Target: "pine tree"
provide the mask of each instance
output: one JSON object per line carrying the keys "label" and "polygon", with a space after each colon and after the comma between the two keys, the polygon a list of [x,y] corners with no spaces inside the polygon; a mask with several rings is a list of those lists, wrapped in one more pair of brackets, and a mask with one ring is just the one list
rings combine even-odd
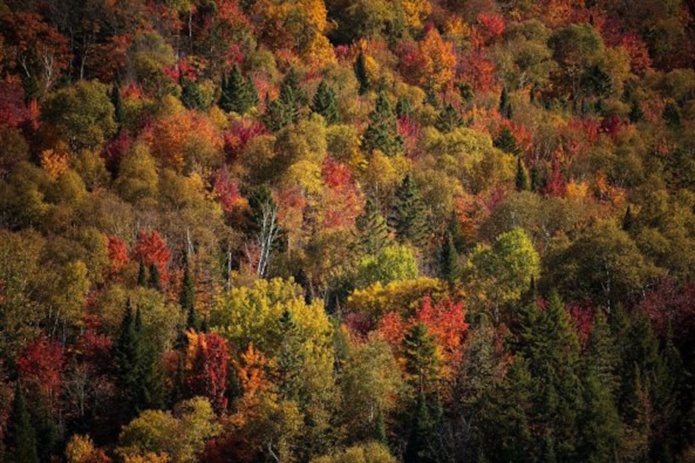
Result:
{"label": "pine tree", "polygon": [[182,89],[181,100],[186,108],[201,111],[206,110],[206,105],[205,98],[200,88],[199,84],[195,81],[184,77],[181,80],[181,87]]}
{"label": "pine tree", "polygon": [[179,298],[180,305],[187,314],[187,328],[191,329],[199,330],[200,326],[200,321],[197,314],[195,306],[195,285],[190,271],[187,254],[186,252],[184,255],[184,271]]}
{"label": "pine tree", "polygon": [[511,101],[510,101],[506,87],[504,87],[501,92],[499,104],[499,112],[504,118],[510,119],[512,114]]}
{"label": "pine tree", "polygon": [[363,253],[375,255],[382,251],[391,241],[389,236],[388,227],[375,202],[371,198],[366,201],[365,208],[361,215],[357,217],[356,222],[357,229],[360,233],[359,237]]}
{"label": "pine tree", "polygon": [[452,283],[456,278],[458,273],[458,254],[454,245],[454,241],[450,233],[448,233],[440,251],[440,261],[441,277]]}
{"label": "pine tree", "polygon": [[[136,318],[133,312],[130,300],[128,300],[125,312],[114,347],[114,351],[113,355],[116,373],[116,382],[126,399],[127,404],[130,408],[137,406],[137,390],[140,385],[142,362],[143,364],[143,352],[139,329],[136,323]],[[129,415],[135,415],[135,410],[129,410]]]}
{"label": "pine tree", "polygon": [[520,157],[517,160],[517,169],[515,179],[515,187],[517,191],[523,191],[528,190],[529,186],[528,183],[528,179],[525,168]]}
{"label": "pine tree", "polygon": [[369,115],[370,123],[363,136],[363,146],[365,150],[370,153],[377,149],[382,151],[386,155],[393,156],[403,152],[403,139],[398,133],[397,121],[389,102],[384,93],[380,92],[375,104],[375,108]]}
{"label": "pine tree", "polygon": [[593,371],[599,384],[609,392],[613,394],[617,392],[620,384],[620,380],[617,374],[620,360],[619,352],[604,313],[601,309],[596,309],[594,316],[591,332],[589,338],[587,350],[585,371]]}
{"label": "pine tree", "polygon": [[149,282],[149,286],[154,289],[158,291],[162,291],[161,278],[160,273],[158,267],[154,263],[150,265],[149,270],[150,275]]}
{"label": "pine tree", "polygon": [[354,65],[354,71],[356,76],[359,83],[359,94],[363,95],[369,90],[370,84],[369,79],[366,68],[366,62],[364,54],[362,50],[360,49],[359,53]]}
{"label": "pine tree", "polygon": [[435,421],[431,415],[424,393],[421,391],[418,395],[415,411],[410,429],[412,429],[407,444],[406,451],[404,458],[404,463],[428,463],[437,461],[431,454],[431,444],[436,430]]}
{"label": "pine tree", "polygon": [[493,144],[496,147],[509,154],[517,155],[521,154],[521,150],[518,145],[510,129],[506,126],[501,129],[499,136],[494,139]]}
{"label": "pine tree", "polygon": [[425,245],[429,237],[430,231],[428,220],[428,214],[417,187],[410,175],[406,175],[402,183],[396,192],[396,199],[393,223],[398,239],[403,242],[409,242],[416,246],[421,247]]}
{"label": "pine tree", "polygon": [[138,286],[146,287],[147,283],[147,275],[145,265],[143,260],[141,259],[139,263],[137,281]]}
{"label": "pine tree", "polygon": [[401,118],[408,117],[412,116],[412,108],[410,103],[408,99],[404,98],[400,98],[396,105],[396,113],[397,117]]}
{"label": "pine tree", "polygon": [[412,385],[422,394],[432,387],[437,375],[437,368],[439,360],[434,339],[428,332],[426,325],[422,323],[416,323],[407,331],[402,344],[404,355],[406,362],[406,370],[411,379]]}
{"label": "pine tree", "polygon": [[432,89],[431,88],[426,92],[424,103],[429,105],[433,107],[435,109],[439,109],[440,107],[440,102],[436,92]]}
{"label": "pine tree", "polygon": [[663,111],[662,116],[663,119],[669,127],[673,128],[677,128],[681,126],[681,118],[680,111],[678,107],[675,102],[669,101],[666,105]]}
{"label": "pine tree", "polygon": [[633,231],[632,230],[634,226],[634,218],[632,214],[631,208],[632,207],[628,206],[624,215],[622,223],[622,229],[627,232]]}
{"label": "pine tree", "polygon": [[447,103],[441,111],[435,123],[435,127],[442,133],[449,133],[461,126],[463,121],[461,116],[451,103]]}
{"label": "pine tree", "polygon": [[8,439],[10,454],[12,461],[27,463],[39,463],[38,449],[37,444],[36,433],[31,421],[30,416],[25,403],[24,394],[18,381],[15,391],[10,418],[8,424]]}
{"label": "pine tree", "polygon": [[580,441],[578,453],[583,461],[592,462],[599,462],[612,461],[616,456],[622,433],[622,425],[611,391],[601,382],[598,372],[595,368],[591,368],[582,376],[583,406],[578,418],[578,428],[580,432]]}
{"label": "pine tree", "polygon": [[322,115],[328,124],[333,124],[337,123],[339,119],[338,115],[336,98],[334,90],[328,86],[324,80],[322,80],[319,85],[312,101],[311,110],[316,113]]}
{"label": "pine tree", "polygon": [[270,131],[275,132],[280,130],[293,122],[293,118],[292,111],[288,107],[283,104],[281,100],[277,99],[266,105],[266,111],[263,116],[263,121]]}
{"label": "pine tree", "polygon": [[241,114],[245,113],[259,102],[258,94],[252,79],[245,79],[242,75],[239,67],[235,65],[229,75],[223,79],[222,86],[222,91],[219,102],[220,107],[227,112],[235,112]]}
{"label": "pine tree", "polygon": [[282,343],[277,360],[277,366],[278,378],[280,386],[280,392],[285,399],[290,400],[297,400],[300,394],[302,367],[304,360],[301,344],[302,340],[301,328],[297,325],[289,311],[285,309],[280,320],[279,328],[279,332]]}
{"label": "pine tree", "polygon": [[629,119],[633,124],[640,121],[644,118],[644,114],[637,100],[632,100],[630,111],[628,115]]}
{"label": "pine tree", "polygon": [[119,125],[123,124],[125,114],[121,95],[119,86],[115,83],[112,87],[110,97],[111,102],[114,107],[114,116],[115,120]]}

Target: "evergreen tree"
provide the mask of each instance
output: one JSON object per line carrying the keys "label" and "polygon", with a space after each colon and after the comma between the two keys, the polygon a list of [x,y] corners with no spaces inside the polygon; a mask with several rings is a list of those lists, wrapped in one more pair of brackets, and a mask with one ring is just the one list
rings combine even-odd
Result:
{"label": "evergreen tree", "polygon": [[131,304],[128,300],[125,314],[115,343],[113,347],[113,353],[116,382],[124,397],[125,414],[130,418],[145,409],[162,407],[163,388],[162,379],[157,353],[148,345],[143,337],[141,312],[138,308],[134,315]]}
{"label": "evergreen tree", "polygon": [[375,108],[369,115],[370,123],[363,136],[363,148],[370,153],[377,149],[381,150],[385,154],[391,156],[399,154],[403,152],[403,139],[398,133],[397,121],[389,102],[384,93],[380,92],[375,104]]}
{"label": "evergreen tree", "polygon": [[431,88],[426,92],[424,103],[429,105],[438,110],[440,106],[440,102],[436,92],[432,89]]}
{"label": "evergreen tree", "polygon": [[8,441],[9,453],[13,461],[25,463],[39,463],[38,449],[37,444],[36,433],[31,421],[30,416],[25,403],[24,394],[18,381],[15,391],[11,414],[9,418],[7,437]]}
{"label": "evergreen tree", "polygon": [[356,226],[359,233],[360,244],[364,253],[375,255],[382,251],[391,242],[387,225],[375,202],[371,198],[366,201],[365,209],[356,220]]}
{"label": "evergreen tree", "polygon": [[676,128],[680,127],[681,123],[681,118],[680,111],[678,107],[675,102],[669,101],[666,105],[663,111],[662,117],[668,126],[672,128]]}
{"label": "evergreen tree", "polygon": [[528,178],[527,173],[520,156],[517,160],[517,169],[515,179],[515,186],[517,191],[525,191],[529,189]]}
{"label": "evergreen tree", "polygon": [[397,117],[401,118],[408,117],[412,116],[412,108],[408,99],[404,98],[400,98],[396,105],[396,113]]}
{"label": "evergreen tree", "polygon": [[333,124],[337,123],[339,119],[337,109],[336,97],[333,89],[329,87],[323,79],[319,85],[312,101],[311,110],[316,113],[322,115],[328,124]]}
{"label": "evergreen tree", "polygon": [[143,260],[141,259],[139,263],[137,281],[138,286],[146,287],[147,283],[147,275],[145,265]]}
{"label": "evergreen tree", "polygon": [[359,53],[354,65],[354,71],[356,76],[359,83],[359,94],[364,95],[369,89],[370,85],[369,78],[367,73],[365,56],[362,50],[360,49]]}
{"label": "evergreen tree", "polygon": [[197,330],[200,328],[200,321],[195,306],[195,285],[190,271],[187,254],[186,252],[184,255],[184,271],[179,298],[179,302],[182,308],[187,314],[187,328],[191,328]]}
{"label": "evergreen tree", "polygon": [[453,282],[457,276],[458,272],[458,254],[455,247],[453,238],[449,232],[446,237],[443,243],[440,252],[440,261],[441,277],[448,281]]}
{"label": "evergreen tree", "polygon": [[278,378],[280,386],[280,392],[285,399],[290,400],[299,400],[301,392],[302,370],[304,359],[301,346],[302,338],[301,328],[297,325],[289,311],[285,309],[280,320],[279,328],[279,332],[282,343],[277,361],[277,366]]}
{"label": "evergreen tree", "polygon": [[415,323],[407,332],[404,338],[402,346],[406,363],[406,370],[410,378],[412,384],[419,392],[419,394],[424,394],[433,384],[436,379],[436,373],[439,359],[433,337],[429,334],[426,326],[422,323]]}
{"label": "evergreen tree", "polygon": [[160,273],[158,267],[154,263],[150,265],[149,270],[150,275],[149,282],[149,286],[154,289],[158,291],[162,291],[161,278]]}
{"label": "evergreen tree", "polygon": [[115,83],[112,87],[110,97],[111,102],[114,107],[114,118],[118,125],[123,124],[125,114],[121,95],[119,86]]}
{"label": "evergreen tree", "polygon": [[411,179],[410,175],[406,175],[402,183],[396,192],[396,199],[393,223],[398,239],[403,242],[409,242],[416,246],[422,247],[426,244],[430,231],[428,221],[428,213],[423,202],[416,184]]}
{"label": "evergreen tree", "polygon": [[[137,402],[137,390],[140,385],[140,379],[143,360],[142,346],[139,329],[136,323],[136,318],[133,312],[130,300],[128,300],[125,313],[113,348],[114,350],[113,356],[116,373],[116,382],[120,390],[126,397],[127,404],[130,406],[136,406]],[[135,411],[130,409],[129,414],[134,415]]]}
{"label": "evergreen tree", "polygon": [[266,105],[266,111],[263,116],[263,121],[270,131],[276,132],[289,125],[293,122],[293,111],[283,104],[281,100],[274,100]]}
{"label": "evergreen tree", "polygon": [[436,428],[435,421],[431,415],[424,393],[421,390],[417,399],[415,411],[410,428],[411,430],[404,457],[404,463],[433,463],[437,461],[436,456],[432,454],[431,448]]}
{"label": "evergreen tree", "polygon": [[593,371],[599,384],[608,391],[611,395],[617,392],[620,384],[620,380],[617,374],[620,360],[620,355],[604,312],[600,309],[596,309],[594,316],[591,332],[588,341],[585,372]]}
{"label": "evergreen tree", "polygon": [[435,123],[435,127],[442,133],[449,133],[461,126],[463,121],[461,116],[451,103],[447,103],[441,111]]}
{"label": "evergreen tree", "polygon": [[628,206],[624,215],[622,223],[622,229],[627,232],[633,231],[632,230],[634,226],[634,218],[632,214],[631,208],[632,207]]}
{"label": "evergreen tree", "polygon": [[539,192],[543,186],[544,180],[540,171],[537,165],[533,164],[530,171],[530,185],[531,191],[535,192]]}
{"label": "evergreen tree", "polygon": [[640,121],[644,118],[644,114],[637,100],[632,100],[630,111],[628,115],[630,122],[635,123]]}
{"label": "evergreen tree", "polygon": [[511,101],[510,101],[506,87],[504,87],[501,92],[499,104],[499,112],[504,118],[510,119],[512,114]]}
{"label": "evergreen tree", "polygon": [[201,90],[199,85],[196,81],[183,77],[181,80],[181,87],[182,89],[181,100],[186,108],[201,111],[206,110],[206,105],[205,98]]}
{"label": "evergreen tree", "polygon": [[493,140],[493,145],[498,148],[507,153],[519,156],[521,154],[521,150],[518,145],[510,129],[506,126],[501,129],[499,136]]}
{"label": "evergreen tree", "polygon": [[257,92],[252,80],[243,78],[239,67],[235,65],[229,75],[223,79],[222,86],[222,90],[219,102],[220,107],[227,112],[235,112],[241,114],[246,113],[249,109],[258,104],[259,101]]}

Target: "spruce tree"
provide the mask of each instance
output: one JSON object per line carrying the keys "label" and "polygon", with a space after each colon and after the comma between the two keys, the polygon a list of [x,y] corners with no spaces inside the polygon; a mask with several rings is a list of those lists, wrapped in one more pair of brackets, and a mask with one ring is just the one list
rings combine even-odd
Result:
{"label": "spruce tree", "polygon": [[669,101],[666,105],[663,111],[662,116],[663,119],[670,128],[677,128],[681,126],[681,116],[680,111],[678,107],[675,102]]}
{"label": "spruce tree", "polygon": [[195,285],[190,271],[187,254],[186,252],[184,255],[184,271],[179,298],[180,305],[187,314],[187,328],[191,328],[197,330],[200,328],[200,322],[195,307]]}
{"label": "spruce tree", "polygon": [[390,242],[388,227],[375,202],[371,198],[367,200],[363,213],[356,218],[356,226],[359,233],[360,244],[364,253],[375,255],[382,251]]}
{"label": "spruce tree", "polygon": [[153,262],[149,268],[150,277],[149,280],[149,286],[154,289],[158,291],[162,290],[161,280],[161,276],[158,268]]}
{"label": "spruce tree", "polygon": [[141,258],[139,262],[137,281],[138,286],[146,287],[147,283],[147,275],[145,266],[144,262]]}
{"label": "spruce tree", "polygon": [[241,114],[245,113],[259,102],[258,95],[252,80],[244,78],[238,66],[235,65],[229,75],[223,79],[222,86],[222,91],[219,102],[220,107],[227,112],[235,112]]}
{"label": "spruce tree", "polygon": [[280,130],[293,122],[293,111],[283,104],[281,100],[277,99],[266,105],[266,110],[263,116],[263,121],[270,131],[276,132]]}
{"label": "spruce tree", "polygon": [[122,99],[119,86],[117,84],[113,84],[111,92],[110,97],[111,102],[114,107],[114,118],[118,125],[123,124],[125,115],[124,110]]}
{"label": "spruce tree", "polygon": [[526,170],[522,162],[521,157],[517,158],[517,169],[515,179],[515,187],[517,191],[525,191],[529,189],[528,178],[527,173],[526,175]]}
{"label": "spruce tree", "polygon": [[451,103],[447,103],[441,111],[435,123],[435,127],[442,133],[449,133],[461,126],[463,121],[461,116]]}
{"label": "spruce tree", "polygon": [[412,108],[410,103],[408,99],[404,98],[400,98],[396,105],[396,113],[397,117],[401,118],[408,117],[412,116]]}
{"label": "spruce tree", "polygon": [[544,180],[542,175],[537,165],[533,164],[530,171],[530,185],[531,191],[535,192],[539,192],[543,186]]}
{"label": "spruce tree", "polygon": [[501,129],[499,136],[494,139],[493,144],[496,147],[507,153],[515,155],[521,154],[521,150],[518,145],[510,129],[506,126]]}
{"label": "spruce tree", "polygon": [[360,49],[359,53],[354,65],[354,71],[358,81],[359,85],[359,94],[364,95],[369,89],[370,84],[367,72],[366,66],[366,62],[364,54],[362,50]]}
{"label": "spruce tree", "polygon": [[13,461],[25,463],[39,463],[38,451],[36,433],[31,421],[25,402],[23,391],[18,381],[15,391],[11,414],[9,418],[7,436],[9,445],[10,455]]}
{"label": "spruce tree", "polygon": [[302,366],[304,362],[304,357],[302,353],[302,334],[301,329],[294,320],[289,310],[285,309],[280,320],[279,327],[279,335],[282,342],[278,356],[277,363],[277,369],[281,395],[288,400],[298,400],[300,395]]}
{"label": "spruce tree", "polygon": [[425,245],[429,237],[430,230],[428,222],[428,212],[422,199],[415,183],[409,175],[406,175],[402,183],[396,192],[396,199],[393,223],[398,239],[402,242],[409,242],[416,246],[421,247]]}
{"label": "spruce tree", "polygon": [[437,461],[436,456],[432,454],[431,447],[435,436],[436,428],[435,421],[431,415],[424,393],[421,391],[418,395],[415,410],[410,428],[411,430],[404,457],[404,463],[433,463]]}
{"label": "spruce tree", "polygon": [[380,92],[375,104],[375,108],[369,115],[370,123],[363,136],[363,146],[365,150],[370,153],[377,149],[382,151],[386,155],[393,156],[403,152],[403,139],[398,133],[397,121],[389,102],[384,93]]}
{"label": "spruce tree", "polygon": [[138,395],[137,391],[140,386],[141,376],[141,372],[143,361],[143,351],[139,328],[136,323],[136,318],[133,312],[130,300],[128,300],[125,313],[113,349],[114,364],[116,372],[116,382],[119,387],[120,391],[124,394],[128,408],[127,413],[130,417],[136,414],[135,408],[138,403]]}
{"label": "spruce tree", "polygon": [[205,98],[201,90],[199,85],[196,81],[183,77],[181,80],[181,86],[182,90],[181,97],[182,102],[186,108],[201,111],[206,109]]}
{"label": "spruce tree", "polygon": [[499,104],[499,113],[504,117],[508,119],[511,117],[511,104],[506,87],[504,87],[501,92]]}
{"label": "spruce tree", "polygon": [[424,394],[432,388],[436,379],[439,360],[434,339],[428,332],[427,326],[420,322],[413,325],[406,333],[402,345],[405,361],[406,370],[410,378],[411,384],[415,387],[419,394]]}
{"label": "spruce tree", "polygon": [[442,278],[450,282],[454,281],[458,273],[458,266],[457,262],[458,258],[458,254],[455,247],[453,238],[449,232],[447,235],[442,245],[440,252],[440,270]]}
{"label": "spruce tree", "polygon": [[634,226],[634,218],[632,214],[631,208],[632,207],[628,206],[624,215],[622,223],[622,229],[627,232],[633,231],[632,230]]}
{"label": "spruce tree", "polygon": [[311,110],[316,113],[322,115],[328,124],[334,124],[338,122],[338,116],[335,92],[326,84],[325,80],[322,80],[317,89],[311,104]]}

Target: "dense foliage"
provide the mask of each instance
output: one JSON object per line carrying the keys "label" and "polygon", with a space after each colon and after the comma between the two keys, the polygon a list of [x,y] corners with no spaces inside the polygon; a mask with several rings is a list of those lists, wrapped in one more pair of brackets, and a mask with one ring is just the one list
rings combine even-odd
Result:
{"label": "dense foliage", "polygon": [[676,0],[128,0],[0,0],[0,462],[139,462],[667,462],[695,462],[695,2]]}

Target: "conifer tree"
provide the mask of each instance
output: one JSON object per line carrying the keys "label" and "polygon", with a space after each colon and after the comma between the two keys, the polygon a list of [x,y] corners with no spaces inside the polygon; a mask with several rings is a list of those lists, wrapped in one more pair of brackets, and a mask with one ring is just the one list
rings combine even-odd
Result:
{"label": "conifer tree", "polygon": [[433,463],[437,461],[431,454],[431,442],[436,431],[435,422],[428,409],[428,405],[424,394],[421,390],[417,399],[415,410],[410,428],[411,430],[404,457],[404,463]]}
{"label": "conifer tree", "polygon": [[511,101],[510,101],[506,87],[504,87],[501,92],[499,106],[499,112],[504,118],[510,119],[512,114]]}
{"label": "conifer tree", "polygon": [[634,226],[634,218],[632,214],[631,208],[632,207],[628,206],[624,215],[622,223],[622,229],[627,232],[633,231],[632,230]]}
{"label": "conifer tree", "polygon": [[416,246],[424,246],[429,236],[430,231],[428,221],[428,214],[417,187],[410,175],[406,175],[402,183],[396,192],[396,199],[393,223],[398,239],[403,242],[409,242]]}
{"label": "conifer tree", "polygon": [[322,80],[319,85],[312,101],[311,110],[316,113],[322,115],[328,124],[334,124],[338,122],[338,116],[336,98],[334,90],[328,86],[324,80]]}
{"label": "conifer tree", "polygon": [[[126,400],[129,406],[136,406],[137,402],[137,389],[140,385],[142,362],[143,364],[143,352],[139,328],[136,322],[136,318],[133,312],[130,300],[128,300],[125,313],[118,334],[114,347],[114,361],[116,373],[116,381],[120,389],[126,396]],[[134,410],[129,412],[134,415]]]}
{"label": "conifer tree", "polygon": [[619,352],[604,313],[602,309],[596,309],[593,320],[591,332],[589,338],[587,350],[585,372],[591,370],[595,373],[598,383],[609,392],[613,394],[617,392],[619,388],[620,382],[617,372],[620,360]]}
{"label": "conifer tree", "polygon": [[677,128],[681,126],[681,116],[680,111],[678,107],[674,101],[669,101],[666,105],[663,111],[662,116],[663,119],[670,128]]}
{"label": "conifer tree", "polygon": [[437,369],[439,361],[435,343],[433,337],[429,334],[426,326],[422,323],[415,323],[407,332],[402,344],[404,355],[406,362],[406,370],[410,376],[412,385],[418,390],[419,394],[425,394],[432,387],[437,375]]}
{"label": "conifer tree", "polygon": [[501,129],[499,136],[494,139],[493,144],[496,147],[507,153],[517,155],[521,154],[521,150],[517,144],[515,139],[510,129],[506,126]]}
{"label": "conifer tree", "polygon": [[396,105],[396,114],[398,118],[410,117],[412,114],[412,108],[410,103],[408,99],[404,98],[400,98]]}
{"label": "conifer tree", "polygon": [[183,310],[185,310],[187,314],[187,328],[191,328],[197,330],[200,328],[200,321],[195,306],[195,285],[190,270],[187,253],[184,253],[184,271],[179,298],[179,302]]}
{"label": "conifer tree", "polygon": [[531,191],[536,192],[540,191],[544,183],[541,173],[537,165],[533,164],[530,171],[530,185]]}
{"label": "conifer tree", "polygon": [[382,151],[386,155],[393,156],[403,152],[403,139],[398,133],[397,121],[389,102],[384,93],[380,92],[375,105],[375,109],[371,112],[369,117],[370,123],[363,136],[363,146],[366,152],[370,153],[377,149]]}
{"label": "conifer tree", "polygon": [[149,270],[150,277],[149,280],[149,286],[154,289],[158,291],[162,291],[161,278],[160,273],[158,267],[154,263],[150,265]]}
{"label": "conifer tree", "polygon": [[222,86],[222,91],[219,102],[220,107],[227,112],[235,112],[240,114],[244,114],[252,107],[259,103],[258,94],[252,80],[243,78],[239,67],[235,65],[229,75],[223,79]]}
{"label": "conifer tree", "polygon": [[145,265],[143,260],[141,259],[139,262],[137,281],[138,286],[146,287],[147,283],[147,275]]}
{"label": "conifer tree", "polygon": [[39,461],[36,432],[31,422],[30,416],[26,405],[23,391],[18,381],[15,391],[11,412],[8,423],[8,439],[10,454],[12,461],[31,463],[39,463]]}
{"label": "conifer tree", "polygon": [[288,400],[299,400],[302,371],[302,366],[304,362],[301,345],[302,335],[300,327],[297,325],[289,311],[285,309],[280,320],[279,328],[279,332],[282,342],[278,356],[277,365],[278,378],[280,386],[280,391],[283,397]]}
{"label": "conifer tree", "polygon": [[114,119],[118,125],[123,124],[124,120],[124,109],[121,95],[119,86],[115,83],[112,87],[110,97],[111,102],[114,107]]}
{"label": "conifer tree", "polygon": [[371,198],[366,201],[364,210],[361,215],[357,217],[356,222],[357,229],[360,233],[359,237],[363,253],[376,255],[384,249],[389,244],[390,240],[387,224],[380,212],[375,202]]}
{"label": "conifer tree", "polygon": [[181,87],[182,91],[181,96],[181,101],[187,109],[193,109],[201,111],[205,109],[206,105],[204,96],[200,88],[200,86],[196,81],[182,77],[181,82]]}
{"label": "conifer tree", "polygon": [[515,179],[515,187],[517,191],[523,191],[528,190],[529,186],[528,183],[528,179],[525,168],[520,157],[517,160],[517,169]]}
{"label": "conifer tree", "polygon": [[356,76],[359,83],[359,94],[364,95],[369,89],[370,85],[369,78],[367,73],[365,56],[362,50],[360,49],[359,53],[354,65],[354,71]]}
{"label": "conifer tree", "polygon": [[461,116],[451,103],[447,103],[442,110],[441,110],[435,123],[435,127],[442,133],[449,133],[461,126],[463,121]]}
{"label": "conifer tree", "polygon": [[452,282],[456,278],[458,271],[458,266],[457,262],[458,258],[458,254],[455,247],[453,238],[449,232],[447,235],[442,245],[440,252],[440,264],[441,276],[446,280]]}

